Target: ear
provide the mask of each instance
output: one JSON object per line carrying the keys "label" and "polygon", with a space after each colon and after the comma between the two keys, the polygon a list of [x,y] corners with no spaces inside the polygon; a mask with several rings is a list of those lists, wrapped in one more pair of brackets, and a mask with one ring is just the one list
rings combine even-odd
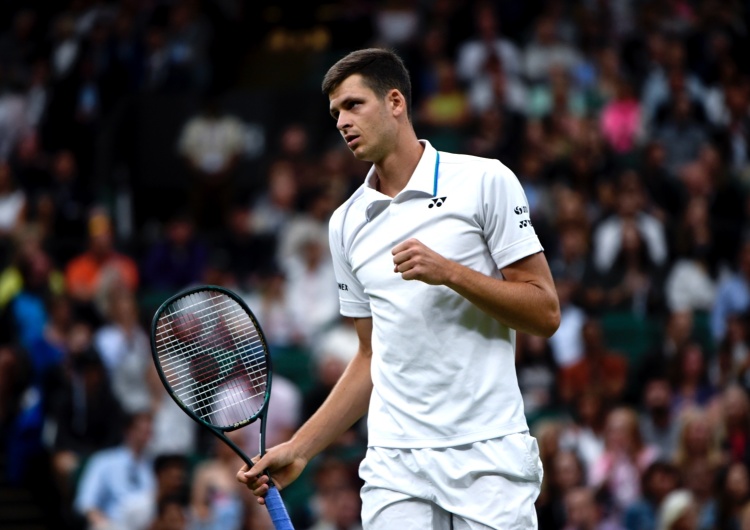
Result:
{"label": "ear", "polygon": [[406,115],[407,110],[406,105],[406,101],[403,95],[400,91],[396,89],[392,89],[388,94],[386,98],[386,102],[390,107],[391,112],[393,113],[394,117],[398,117],[402,115]]}

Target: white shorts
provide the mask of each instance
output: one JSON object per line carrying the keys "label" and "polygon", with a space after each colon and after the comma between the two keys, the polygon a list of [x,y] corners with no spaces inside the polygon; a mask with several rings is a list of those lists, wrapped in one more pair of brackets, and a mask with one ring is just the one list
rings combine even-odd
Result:
{"label": "white shorts", "polygon": [[536,439],[526,432],[450,448],[400,449],[370,447],[359,469],[360,477],[366,482],[361,490],[363,530],[438,530],[537,529],[537,521],[534,503],[539,495],[543,472]]}

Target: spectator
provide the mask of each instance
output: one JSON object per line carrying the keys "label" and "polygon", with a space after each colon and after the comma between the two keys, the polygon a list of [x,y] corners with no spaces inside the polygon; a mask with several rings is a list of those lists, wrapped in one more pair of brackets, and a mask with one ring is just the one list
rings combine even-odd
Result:
{"label": "spectator", "polygon": [[125,426],[124,439],[120,445],[93,453],[81,475],[75,500],[75,507],[78,513],[83,515],[91,528],[102,528],[120,521],[122,505],[128,496],[145,492],[154,492],[155,482],[152,463],[145,451],[151,435],[152,419],[150,414],[140,413],[128,417]]}
{"label": "spectator", "polygon": [[586,112],[586,96],[582,89],[573,83],[570,71],[561,65],[553,64],[548,68],[547,79],[544,83],[539,83],[529,88],[526,98],[526,113],[529,118],[549,119],[553,121],[558,120],[565,121],[572,132],[574,126],[578,124],[577,118],[584,116]]}
{"label": "spectator", "polygon": [[674,415],[678,416],[685,410],[693,408],[705,408],[712,404],[716,397],[716,390],[709,380],[706,360],[704,351],[699,343],[691,341],[677,353],[676,357],[671,361],[672,381],[672,390],[673,394],[671,407]]}
{"label": "spectator", "polygon": [[616,257],[606,272],[595,275],[584,289],[584,295],[589,308],[596,311],[628,313],[642,318],[646,316],[660,313],[663,305],[662,284],[663,270],[653,259],[649,253],[646,242],[635,219],[622,219],[619,229],[621,240]]}
{"label": "spectator", "polygon": [[559,447],[574,450],[579,454],[588,475],[589,471],[604,452],[604,433],[607,410],[599,391],[593,388],[585,388],[578,396],[572,407],[571,416],[571,421],[566,422],[562,431],[559,435]]}
{"label": "spectator", "polygon": [[192,418],[185,414],[181,407],[177,405],[172,396],[166,389],[159,378],[155,365],[152,363],[147,376],[147,383],[151,391],[152,397],[151,410],[153,414],[153,430],[148,449],[148,453],[155,456],[166,454],[178,454],[190,457],[200,454],[199,433],[200,427]]}
{"label": "spectator", "polygon": [[565,502],[567,518],[567,523],[563,530],[623,530],[623,527],[611,516],[606,513],[606,509],[596,495],[592,488],[584,487],[579,487],[573,489],[568,492],[565,498]]}
{"label": "spectator", "polygon": [[748,476],[748,470],[744,462],[736,461],[729,464],[719,472],[716,495],[719,500],[717,508],[717,528],[733,530],[740,529],[740,520],[743,508],[750,502],[750,480]]}
{"label": "spectator", "polygon": [[194,2],[180,2],[171,6],[168,16],[168,24],[166,34],[166,40],[167,52],[172,61],[172,81],[176,90],[200,93],[209,88],[211,79],[211,66],[209,54],[213,36],[212,29],[205,16]]}
{"label": "spectator", "polygon": [[315,487],[315,494],[311,500],[313,517],[316,521],[308,530],[362,530],[360,515],[361,507],[361,501],[359,497],[360,482],[353,467],[345,461],[336,459],[332,457],[325,457],[318,464],[313,480]]}
{"label": "spectator", "polygon": [[715,426],[711,423],[708,415],[705,411],[698,409],[685,410],[679,419],[680,423],[680,434],[677,447],[673,457],[674,462],[682,472],[683,477],[688,476],[687,471],[698,462],[706,464],[710,469],[715,469],[724,463],[720,444],[719,433],[715,430]]}
{"label": "spectator", "polygon": [[24,230],[15,236],[13,259],[0,273],[0,314],[6,327],[4,331],[7,339],[18,340],[25,348],[29,348],[32,343],[40,337],[47,318],[46,304],[50,296],[63,294],[64,284],[62,273],[56,268],[49,255],[42,246],[39,236],[32,230]]}
{"label": "spectator", "polygon": [[535,21],[532,39],[527,43],[522,53],[522,59],[525,77],[532,83],[540,83],[547,82],[550,71],[554,66],[559,66],[568,72],[575,68],[580,60],[579,53],[561,38],[555,19],[550,16],[541,16]]}
{"label": "spectator", "polygon": [[667,169],[673,174],[677,175],[684,165],[695,160],[695,154],[709,139],[705,129],[691,114],[691,104],[686,93],[682,92],[674,97],[670,104],[670,111],[663,123],[655,128],[654,137],[665,146],[665,161]]}
{"label": "spectator", "polygon": [[672,398],[670,381],[665,373],[652,373],[644,385],[642,399],[642,408],[639,414],[639,426],[644,442],[650,446],[657,447],[659,451],[659,457],[663,459],[671,459],[677,448],[679,433],[679,421],[672,409]]}
{"label": "spectator", "polygon": [[665,280],[665,296],[668,309],[672,311],[710,311],[715,301],[718,279],[718,260],[713,247],[713,234],[708,203],[704,197],[693,197],[687,204],[681,222],[676,231],[675,251],[676,255]]}
{"label": "spectator", "polygon": [[664,265],[668,257],[668,249],[664,224],[651,214],[645,211],[645,198],[642,182],[638,174],[632,171],[626,171],[620,175],[617,185],[618,207],[617,212],[603,220],[594,230],[592,241],[593,264],[598,273],[605,273],[610,270],[620,250],[623,240],[622,235],[623,227],[628,220],[634,222],[641,236],[648,256],[655,266],[660,267]]}
{"label": "spectator", "polygon": [[276,148],[270,152],[269,157],[273,166],[280,163],[289,167],[295,180],[294,191],[303,194],[311,189],[315,189],[327,183],[318,170],[318,165],[313,150],[313,139],[308,126],[299,120],[285,125],[280,132]]}
{"label": "spectator", "polygon": [[[199,463],[195,470],[190,495],[191,511],[195,519],[195,530],[242,530],[246,511],[245,502],[242,490],[235,478],[237,466],[241,466],[241,461],[237,454],[227,444],[215,438],[212,442],[211,456],[205,460]],[[234,431],[228,435],[236,443],[242,444],[244,437],[242,431]]]}
{"label": "spectator", "polygon": [[150,526],[148,530],[190,530],[190,519],[188,515],[188,504],[184,497],[179,495],[175,496],[169,496],[162,498],[157,507],[156,518]]}
{"label": "spectator", "polygon": [[287,348],[305,348],[305,338],[303,329],[294,318],[293,300],[289,296],[287,279],[285,274],[279,269],[271,269],[262,273],[259,277],[258,288],[252,291],[246,298],[247,303],[257,317],[266,337],[271,352],[282,351]]}
{"label": "spectator", "polygon": [[278,243],[278,234],[274,232],[256,233],[251,225],[250,218],[251,214],[250,209],[247,205],[241,203],[233,205],[227,216],[227,226],[221,237],[212,241],[213,250],[232,257],[228,272],[235,278],[240,288],[247,291],[258,288],[258,279],[276,263],[276,255]]}
{"label": "spectator", "polygon": [[680,486],[681,480],[680,474],[676,467],[667,460],[656,460],[647,467],[642,476],[641,497],[627,506],[623,517],[624,525],[627,530],[657,530],[659,510],[665,498]]}
{"label": "spectator", "polygon": [[722,448],[727,462],[742,462],[747,466],[750,461],[750,400],[746,389],[736,383],[730,382],[722,389],[721,402],[720,435]]}
{"label": "spectator", "polygon": [[7,246],[7,244],[14,232],[22,228],[28,219],[29,201],[26,193],[21,187],[10,165],[6,162],[0,162],[0,240],[3,246]]}
{"label": "spectator", "polygon": [[50,379],[50,409],[48,414],[49,424],[54,434],[51,446],[53,473],[57,485],[66,503],[71,501],[77,477],[83,465],[93,453],[115,445],[121,440],[124,413],[112,391],[105,367],[92,344],[92,327],[86,320],[77,320],[71,324],[66,339],[64,357],[59,369]]}
{"label": "spectator", "polygon": [[612,100],[607,103],[602,110],[601,121],[602,132],[607,141],[610,148],[620,155],[628,154],[634,151],[644,139],[644,129],[641,121],[640,104],[636,96],[632,80],[622,77],[617,82],[616,92]]}
{"label": "spectator", "polygon": [[321,240],[315,233],[299,241],[296,260],[290,262],[287,268],[287,290],[289,299],[293,301],[291,308],[293,316],[302,333],[304,345],[310,347],[321,334],[339,318],[338,293],[331,287],[336,283],[332,264],[329,258],[327,237]]}
{"label": "spectator", "polygon": [[145,490],[134,493],[126,497],[122,502],[120,513],[121,527],[130,530],[150,530],[152,526],[159,518],[158,510],[165,500],[173,497],[186,499],[187,495],[189,472],[189,461],[184,455],[174,454],[162,454],[153,459],[153,472],[155,480],[155,491]]}
{"label": "spectator", "polygon": [[287,161],[275,161],[268,170],[268,181],[264,192],[252,201],[249,219],[250,227],[252,232],[261,235],[272,235],[276,238],[286,224],[297,212],[297,202],[300,194],[299,187],[293,165]]}
{"label": "spectator", "polygon": [[711,313],[711,328],[713,337],[716,342],[720,342],[725,337],[728,316],[745,314],[750,308],[750,239],[745,239],[738,251],[737,267],[731,274],[719,280],[714,304]]}
{"label": "spectator", "polygon": [[5,84],[0,94],[0,160],[7,160],[15,148],[17,143],[22,136],[27,132],[25,111],[26,101],[24,91],[24,87],[21,79],[11,77]]}
{"label": "spectator", "polygon": [[209,249],[207,244],[196,234],[194,222],[188,214],[180,212],[173,215],[166,222],[163,235],[149,247],[143,259],[142,272],[144,287],[156,290],[175,291],[199,282],[203,275],[203,269],[208,258]]}
{"label": "spectator", "polygon": [[[318,340],[313,344],[312,353],[315,372],[310,387],[306,390],[302,404],[302,420],[306,420],[315,412],[328,396],[333,387],[337,383],[356,351],[358,340],[352,318],[340,317],[336,323],[324,332]],[[333,444],[345,452],[349,452],[348,448],[359,453],[366,445],[366,417],[358,421]]]}
{"label": "spectator", "polygon": [[532,423],[545,414],[554,413],[558,399],[557,379],[559,368],[553,356],[549,341],[541,337],[526,334],[518,333],[516,347],[516,369],[519,386],[523,397],[524,411],[528,421]]}
{"label": "spectator", "polygon": [[455,151],[460,149],[465,130],[470,123],[472,115],[468,95],[460,84],[453,62],[446,58],[436,64],[437,91],[425,96],[415,111],[414,121],[431,134],[440,149]]}
{"label": "spectator", "polygon": [[109,216],[102,212],[94,212],[89,219],[88,248],[68,262],[65,269],[66,289],[76,303],[89,312],[98,323],[106,312],[105,304],[110,294],[120,289],[133,291],[138,287],[139,279],[137,264],[133,258],[117,250],[115,246],[114,235]]}
{"label": "spectator", "polygon": [[275,257],[276,261],[281,267],[286,269],[297,266],[304,261],[303,250],[306,241],[320,241],[323,245],[324,254],[323,261],[331,261],[327,256],[329,252],[327,227],[331,215],[336,206],[332,188],[325,185],[302,192],[298,198],[299,205],[276,234],[278,241],[278,247]]}
{"label": "spectator", "polygon": [[66,263],[83,249],[80,241],[86,233],[92,198],[86,186],[85,176],[80,174],[78,161],[72,150],[62,149],[52,154],[50,186],[40,192],[38,208],[50,210],[52,219],[52,231],[49,236],[53,256],[61,265]]}
{"label": "spectator", "polygon": [[95,330],[93,340],[96,349],[100,354],[112,385],[112,390],[126,413],[133,413],[151,408],[153,402],[152,391],[148,375],[153,365],[148,334],[142,327],[136,296],[131,291],[116,291],[111,294],[104,324]]}
{"label": "spectator", "polygon": [[606,403],[616,403],[623,396],[627,379],[627,371],[628,363],[625,357],[607,348],[604,342],[603,332],[599,320],[592,317],[587,320],[583,327],[582,334],[584,346],[583,357],[575,363],[562,369],[560,376],[560,393],[564,402],[570,404],[575,403],[580,395],[587,391],[598,390]]}
{"label": "spectator", "polygon": [[698,521],[697,530],[712,530],[716,528],[717,514],[717,510],[718,506],[717,502],[716,489],[717,467],[704,460],[696,460],[687,466],[683,471],[682,475],[685,488],[693,495],[693,499],[698,515]]}
{"label": "spectator", "polygon": [[613,514],[620,518],[628,506],[636,501],[641,495],[641,482],[643,473],[658,457],[658,448],[645,444],[641,435],[636,411],[628,407],[616,407],[607,415],[604,434],[604,451],[589,470],[588,484],[597,490],[604,490],[610,500]]}
{"label": "spectator", "polygon": [[584,325],[587,319],[586,313],[576,302],[574,298],[576,288],[579,284],[569,278],[556,278],[555,283],[561,307],[561,324],[556,333],[548,341],[556,365],[561,369],[569,366],[581,360],[584,350],[582,335]]}
{"label": "spectator", "polygon": [[456,62],[460,79],[464,82],[469,82],[477,76],[488,59],[493,56],[498,58],[507,76],[517,78],[522,76],[521,54],[516,44],[512,40],[502,33],[501,22],[496,9],[491,3],[486,2],[478,2],[473,11],[474,34],[468,39],[461,43],[458,49]]}
{"label": "spectator", "polygon": [[187,120],[180,132],[178,143],[178,152],[184,158],[190,172],[190,178],[186,184],[189,191],[189,202],[191,213],[199,231],[213,232],[224,226],[225,220],[223,216],[227,212],[236,189],[235,170],[243,154],[244,148],[244,131],[242,123],[237,117],[230,113],[222,111],[216,98],[209,98],[204,103],[199,112]]}
{"label": "spectator", "polygon": [[748,378],[748,361],[750,354],[747,336],[747,328],[745,316],[729,316],[726,322],[727,330],[724,337],[717,346],[717,351],[711,358],[709,368],[710,381],[716,388],[725,388],[735,383],[739,382],[747,388]]}
{"label": "spectator", "polygon": [[677,489],[668,494],[663,501],[659,511],[658,523],[657,530],[697,530],[698,519],[697,512],[692,495],[689,491],[682,489]]}
{"label": "spectator", "polygon": [[569,492],[576,488],[584,487],[586,483],[586,471],[581,460],[575,451],[570,449],[558,451],[552,460],[551,466],[545,479],[547,483],[536,504],[538,517],[539,527],[550,530],[560,530],[565,526],[566,518],[565,498]]}

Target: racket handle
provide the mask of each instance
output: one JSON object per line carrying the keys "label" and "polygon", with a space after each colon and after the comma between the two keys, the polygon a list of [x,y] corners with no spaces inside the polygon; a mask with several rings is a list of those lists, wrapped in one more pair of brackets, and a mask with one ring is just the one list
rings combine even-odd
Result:
{"label": "racket handle", "polygon": [[268,509],[271,518],[275,528],[275,530],[294,530],[294,529],[278,489],[272,484],[271,485],[265,497],[265,503]]}

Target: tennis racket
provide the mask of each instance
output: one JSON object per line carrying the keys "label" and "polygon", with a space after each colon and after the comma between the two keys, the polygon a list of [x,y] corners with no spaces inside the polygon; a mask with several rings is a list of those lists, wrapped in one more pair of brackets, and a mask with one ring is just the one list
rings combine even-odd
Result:
{"label": "tennis racket", "polygon": [[[272,380],[271,361],[266,341],[258,321],[242,299],[230,290],[220,287],[207,285],[187,289],[168,298],[156,311],[151,324],[151,344],[154,361],[162,382],[173,399],[191,418],[209,430],[232,448],[248,466],[253,466],[250,458],[224,434],[260,420],[260,454],[265,454],[265,427]],[[294,530],[278,489],[269,481],[270,488],[265,499],[275,530]]]}

